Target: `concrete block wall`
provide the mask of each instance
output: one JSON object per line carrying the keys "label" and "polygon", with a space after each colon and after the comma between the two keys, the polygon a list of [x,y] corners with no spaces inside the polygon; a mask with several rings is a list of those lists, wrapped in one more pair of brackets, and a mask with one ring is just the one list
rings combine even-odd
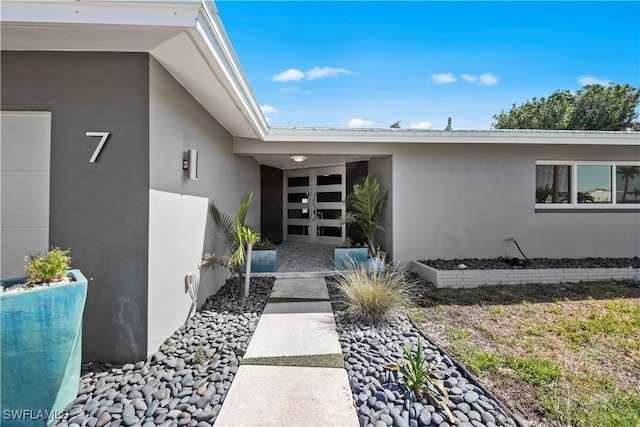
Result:
{"label": "concrete block wall", "polygon": [[553,269],[511,269],[489,270],[438,270],[413,260],[412,269],[423,278],[431,282],[438,288],[470,288],[485,285],[514,285],[530,283],[542,283],[553,284],[569,282],[612,280],[633,280],[640,281],[640,269],[634,268],[575,268]]}

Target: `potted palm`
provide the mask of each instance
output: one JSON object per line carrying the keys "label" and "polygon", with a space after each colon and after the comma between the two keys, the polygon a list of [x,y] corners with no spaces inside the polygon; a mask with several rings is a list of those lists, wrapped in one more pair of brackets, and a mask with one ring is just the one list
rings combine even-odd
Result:
{"label": "potted palm", "polygon": [[82,347],[82,319],[87,290],[87,280],[80,271],[71,269],[69,251],[54,248],[45,255],[27,257],[28,264],[23,277],[1,281],[0,296],[0,310],[2,337],[0,406],[3,414],[3,425],[24,425],[42,426],[47,424],[59,415],[76,397],[80,378]]}
{"label": "potted palm", "polygon": [[243,196],[238,210],[234,219],[222,211],[212,202],[209,206],[209,210],[217,230],[222,237],[229,249],[229,253],[222,257],[218,257],[214,254],[205,254],[200,263],[200,270],[205,270],[221,265],[227,267],[231,273],[238,275],[238,293],[244,297],[249,296],[249,289],[251,269],[253,247],[260,239],[260,235],[244,224],[254,193],[248,193]]}
{"label": "potted palm", "polygon": [[382,217],[388,198],[388,191],[382,192],[380,184],[376,178],[368,175],[354,191],[346,197],[346,212],[340,221],[344,224],[352,224],[359,228],[363,233],[368,253],[367,265],[370,272],[380,272],[384,265],[384,255],[376,245],[375,240],[376,234],[380,231],[384,231]]}

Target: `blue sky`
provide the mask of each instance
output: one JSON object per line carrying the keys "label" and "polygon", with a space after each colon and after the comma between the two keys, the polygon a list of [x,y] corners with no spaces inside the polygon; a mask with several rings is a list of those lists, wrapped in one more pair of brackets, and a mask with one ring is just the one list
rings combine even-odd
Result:
{"label": "blue sky", "polygon": [[495,114],[533,97],[546,96],[559,89],[577,90],[585,83],[610,81],[640,86],[640,2],[407,2],[375,1],[271,2],[217,1],[220,16],[256,96],[272,126],[387,127],[399,119],[403,128],[443,129],[450,115],[455,129],[490,129]]}

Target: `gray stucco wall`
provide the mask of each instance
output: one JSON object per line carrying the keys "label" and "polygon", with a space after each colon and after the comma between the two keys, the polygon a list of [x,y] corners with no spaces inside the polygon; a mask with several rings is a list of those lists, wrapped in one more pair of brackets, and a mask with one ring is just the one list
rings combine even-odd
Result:
{"label": "gray stucco wall", "polygon": [[[42,52],[2,52],[1,91],[2,110],[50,110],[52,115],[51,139],[50,245],[71,249],[72,264],[91,279],[85,311],[83,335],[83,360],[122,361],[140,360],[146,356],[147,271],[149,184],[149,111],[148,54],[132,53]],[[87,131],[107,131],[111,134],[97,161],[88,163],[100,139],[85,136]]]}
{"label": "gray stucco wall", "polygon": [[391,155],[383,157],[374,157],[369,160],[368,165],[368,174],[377,178],[380,183],[382,191],[389,191],[388,199],[383,218],[385,225],[385,230],[378,233],[377,238],[377,243],[383,250],[387,252],[387,256],[392,259],[394,255],[393,240],[393,214],[394,208],[393,163]]}
{"label": "gray stucco wall", "polygon": [[535,160],[640,160],[638,147],[626,146],[515,145],[412,145],[404,144],[393,148],[393,245],[395,258],[403,263],[415,259],[472,257],[520,256],[513,244],[503,240],[509,236],[516,239],[528,257],[627,257],[640,255],[640,222],[638,212],[609,212],[601,213],[581,211],[562,213],[535,212]]}
{"label": "gray stucco wall", "polygon": [[[162,200],[175,200],[170,204],[151,204],[159,208],[176,210],[172,217],[152,209],[149,214],[152,221],[161,214],[164,218],[164,231],[158,227],[151,236],[150,246],[149,275],[154,278],[149,285],[149,333],[148,352],[155,351],[160,343],[184,322],[189,310],[191,301],[184,289],[184,275],[189,272],[196,272],[200,256],[205,252],[223,255],[228,250],[214,234],[214,225],[199,201],[193,201],[193,197],[214,201],[219,208],[233,217],[245,192],[255,193],[246,223],[256,230],[260,229],[260,166],[252,157],[241,157],[233,154],[233,137],[155,60],[151,58],[150,65],[150,186],[152,194],[162,192]],[[199,300],[200,304],[223,284],[228,275],[225,270],[220,269],[204,273],[200,279]],[[197,181],[187,180],[182,169],[182,153],[189,149],[198,150],[199,173]],[[175,240],[167,239],[164,234],[171,229],[183,229],[180,245],[174,244]],[[185,206],[190,206],[192,222],[185,218]],[[180,203],[180,195],[194,202]],[[171,271],[172,275],[157,275],[162,270]],[[206,221],[205,229],[199,228],[200,221]],[[184,257],[185,250],[192,255]]]}

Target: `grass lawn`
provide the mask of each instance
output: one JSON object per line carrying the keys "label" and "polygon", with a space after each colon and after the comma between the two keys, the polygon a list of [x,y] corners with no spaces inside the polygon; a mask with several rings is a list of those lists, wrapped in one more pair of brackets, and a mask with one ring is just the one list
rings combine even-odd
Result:
{"label": "grass lawn", "polygon": [[604,282],[552,285],[488,286],[475,289],[441,289],[425,291],[420,297],[418,307],[412,310],[412,316],[424,333],[443,347],[477,376],[490,390],[519,416],[535,425],[554,426],[640,426],[640,286],[636,282]]}

